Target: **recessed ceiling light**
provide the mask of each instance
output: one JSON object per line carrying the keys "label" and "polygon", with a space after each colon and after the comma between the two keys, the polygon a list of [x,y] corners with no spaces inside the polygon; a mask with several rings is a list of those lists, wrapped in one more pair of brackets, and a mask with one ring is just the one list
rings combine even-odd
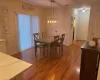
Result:
{"label": "recessed ceiling light", "polygon": [[82,10],[83,14],[86,10],[84,9]]}

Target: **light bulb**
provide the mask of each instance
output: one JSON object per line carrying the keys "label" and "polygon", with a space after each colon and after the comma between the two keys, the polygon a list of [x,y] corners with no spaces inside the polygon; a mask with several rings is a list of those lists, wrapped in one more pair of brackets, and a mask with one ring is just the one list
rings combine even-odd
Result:
{"label": "light bulb", "polygon": [[52,22],[53,23],[54,23],[53,19]]}
{"label": "light bulb", "polygon": [[49,22],[52,23],[52,21]]}
{"label": "light bulb", "polygon": [[82,11],[84,14],[85,10],[85,9],[83,9]]}
{"label": "light bulb", "polygon": [[55,23],[57,23],[56,19],[54,22]]}
{"label": "light bulb", "polygon": [[49,19],[47,22],[48,23],[50,23]]}

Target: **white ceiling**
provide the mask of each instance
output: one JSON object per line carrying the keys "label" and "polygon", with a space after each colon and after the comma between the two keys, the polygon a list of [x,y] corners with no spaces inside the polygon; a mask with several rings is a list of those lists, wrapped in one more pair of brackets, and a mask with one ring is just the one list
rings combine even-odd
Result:
{"label": "white ceiling", "polygon": [[[23,0],[26,2],[30,3],[34,5],[37,5],[45,7],[50,7],[51,5],[51,4],[50,0]],[[64,5],[68,5],[72,3],[72,0],[54,0],[58,3],[54,4],[54,6],[61,6],[58,4]]]}
{"label": "white ceiling", "polygon": [[[66,5],[77,4],[83,4],[81,5],[87,4],[91,4],[100,2],[100,0],[55,0],[57,3],[53,6],[61,6],[57,4],[60,4],[64,6]],[[50,7],[51,5],[51,4],[50,0],[23,0],[26,2],[30,3],[34,5],[38,5],[44,7]]]}

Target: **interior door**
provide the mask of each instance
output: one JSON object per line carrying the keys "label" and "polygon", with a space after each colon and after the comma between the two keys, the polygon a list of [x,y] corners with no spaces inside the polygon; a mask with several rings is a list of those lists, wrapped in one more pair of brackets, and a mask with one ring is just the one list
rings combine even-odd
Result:
{"label": "interior door", "polygon": [[76,33],[76,40],[87,40],[88,33],[89,19],[90,14],[90,10],[86,10],[86,12],[82,12],[80,9],[78,12],[78,20],[77,18],[78,22],[77,20]]}

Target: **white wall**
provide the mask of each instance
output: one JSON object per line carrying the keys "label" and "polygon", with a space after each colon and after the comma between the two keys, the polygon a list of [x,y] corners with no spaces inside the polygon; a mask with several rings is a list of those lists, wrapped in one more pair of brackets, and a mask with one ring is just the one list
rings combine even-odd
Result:
{"label": "white wall", "polygon": [[[89,41],[92,40],[93,36],[94,37],[100,38],[100,3],[92,5],[91,4],[91,9],[90,18],[89,25],[88,38]],[[100,80],[100,65],[99,67],[97,80]]]}
{"label": "white wall", "polygon": [[54,15],[55,20],[57,20],[57,23],[55,24],[48,24],[47,21],[50,16],[51,16],[51,10],[52,9],[48,8],[44,11],[46,11],[46,30],[48,34],[48,35],[53,36],[58,34],[59,35],[64,34],[62,33],[66,34],[65,41],[64,40],[64,45],[70,45],[72,42],[71,26],[71,19],[72,9],[69,7],[64,8],[60,7],[59,8],[55,8],[54,13],[55,17]]}
{"label": "white wall", "polygon": [[[63,20],[64,12],[63,8],[56,8],[54,11],[54,15],[56,16],[52,17],[58,22],[54,24],[47,23],[47,19],[48,21],[50,16],[51,18],[52,14],[52,9],[51,8],[47,8],[46,11],[46,25],[47,33],[52,36],[59,34],[63,33],[61,32],[65,33],[64,28],[64,20],[63,22],[64,18]],[[55,32],[58,31],[58,33]]]}
{"label": "white wall", "polygon": [[[33,6],[34,10],[26,10],[22,9],[22,5],[25,3],[23,1],[15,0],[1,0],[0,3],[0,9],[3,10],[4,10],[2,14],[3,14],[3,18],[5,19],[6,23],[4,22],[3,24],[1,21],[1,25],[7,24],[6,25],[7,31],[6,35],[4,32],[3,36],[6,36],[7,40],[6,38],[7,46],[7,52],[8,54],[12,54],[16,53],[20,51],[19,49],[18,42],[18,29],[17,25],[16,14],[26,14],[36,16],[38,16],[40,20],[39,23],[40,21],[40,33],[42,32],[49,31],[49,33],[52,33],[51,31],[52,31],[53,28],[53,36],[55,34],[55,30],[57,30],[59,34],[65,33],[66,35],[66,39],[64,43],[66,45],[70,45],[72,42],[71,27],[70,28],[71,22],[71,20],[72,8],[68,7],[64,9],[65,8],[56,9],[56,14],[58,22],[59,23],[52,28],[49,24],[48,26],[45,21],[46,20],[48,19],[46,19],[49,14],[49,12],[46,12],[50,10],[46,9],[36,6]],[[6,12],[4,11],[7,10]],[[0,36],[2,36],[1,34]]]}
{"label": "white wall", "polygon": [[90,13],[90,9],[87,9],[86,12],[82,12],[82,10],[78,10],[77,18],[76,21],[77,19],[76,24],[76,37],[75,35],[77,41],[78,40],[87,40],[88,36],[88,31],[89,21]]}
{"label": "white wall", "polygon": [[94,37],[100,38],[100,4],[94,4],[96,5],[91,5],[91,9],[90,20],[89,27],[88,40],[90,40]]}
{"label": "white wall", "polygon": [[4,36],[5,37],[6,35],[6,39],[7,45],[6,43],[7,47],[7,53],[10,54],[14,54],[19,52],[20,50],[19,51],[18,38],[18,28],[17,23],[16,14],[26,14],[30,15],[37,16],[40,18],[40,32],[46,31],[45,30],[45,25],[44,20],[45,22],[44,8],[43,8],[36,6],[31,6],[35,9],[33,10],[26,10],[22,8],[22,5],[25,4],[23,1],[15,0],[0,0],[0,10],[3,10],[1,11],[0,11],[0,15],[2,11],[2,15],[4,16],[2,16],[5,21],[2,22],[0,19],[1,26],[2,25],[7,28],[7,32],[5,35],[5,33],[1,35],[0,36]]}
{"label": "white wall", "polygon": [[72,31],[73,30],[71,26],[73,25],[71,25],[72,21],[71,23],[72,10],[72,8],[73,7],[69,6],[67,8],[66,6],[65,13],[65,17],[64,15],[65,23],[65,30],[67,35],[66,36],[66,42],[64,42],[68,45],[71,45],[72,43],[73,34]]}

